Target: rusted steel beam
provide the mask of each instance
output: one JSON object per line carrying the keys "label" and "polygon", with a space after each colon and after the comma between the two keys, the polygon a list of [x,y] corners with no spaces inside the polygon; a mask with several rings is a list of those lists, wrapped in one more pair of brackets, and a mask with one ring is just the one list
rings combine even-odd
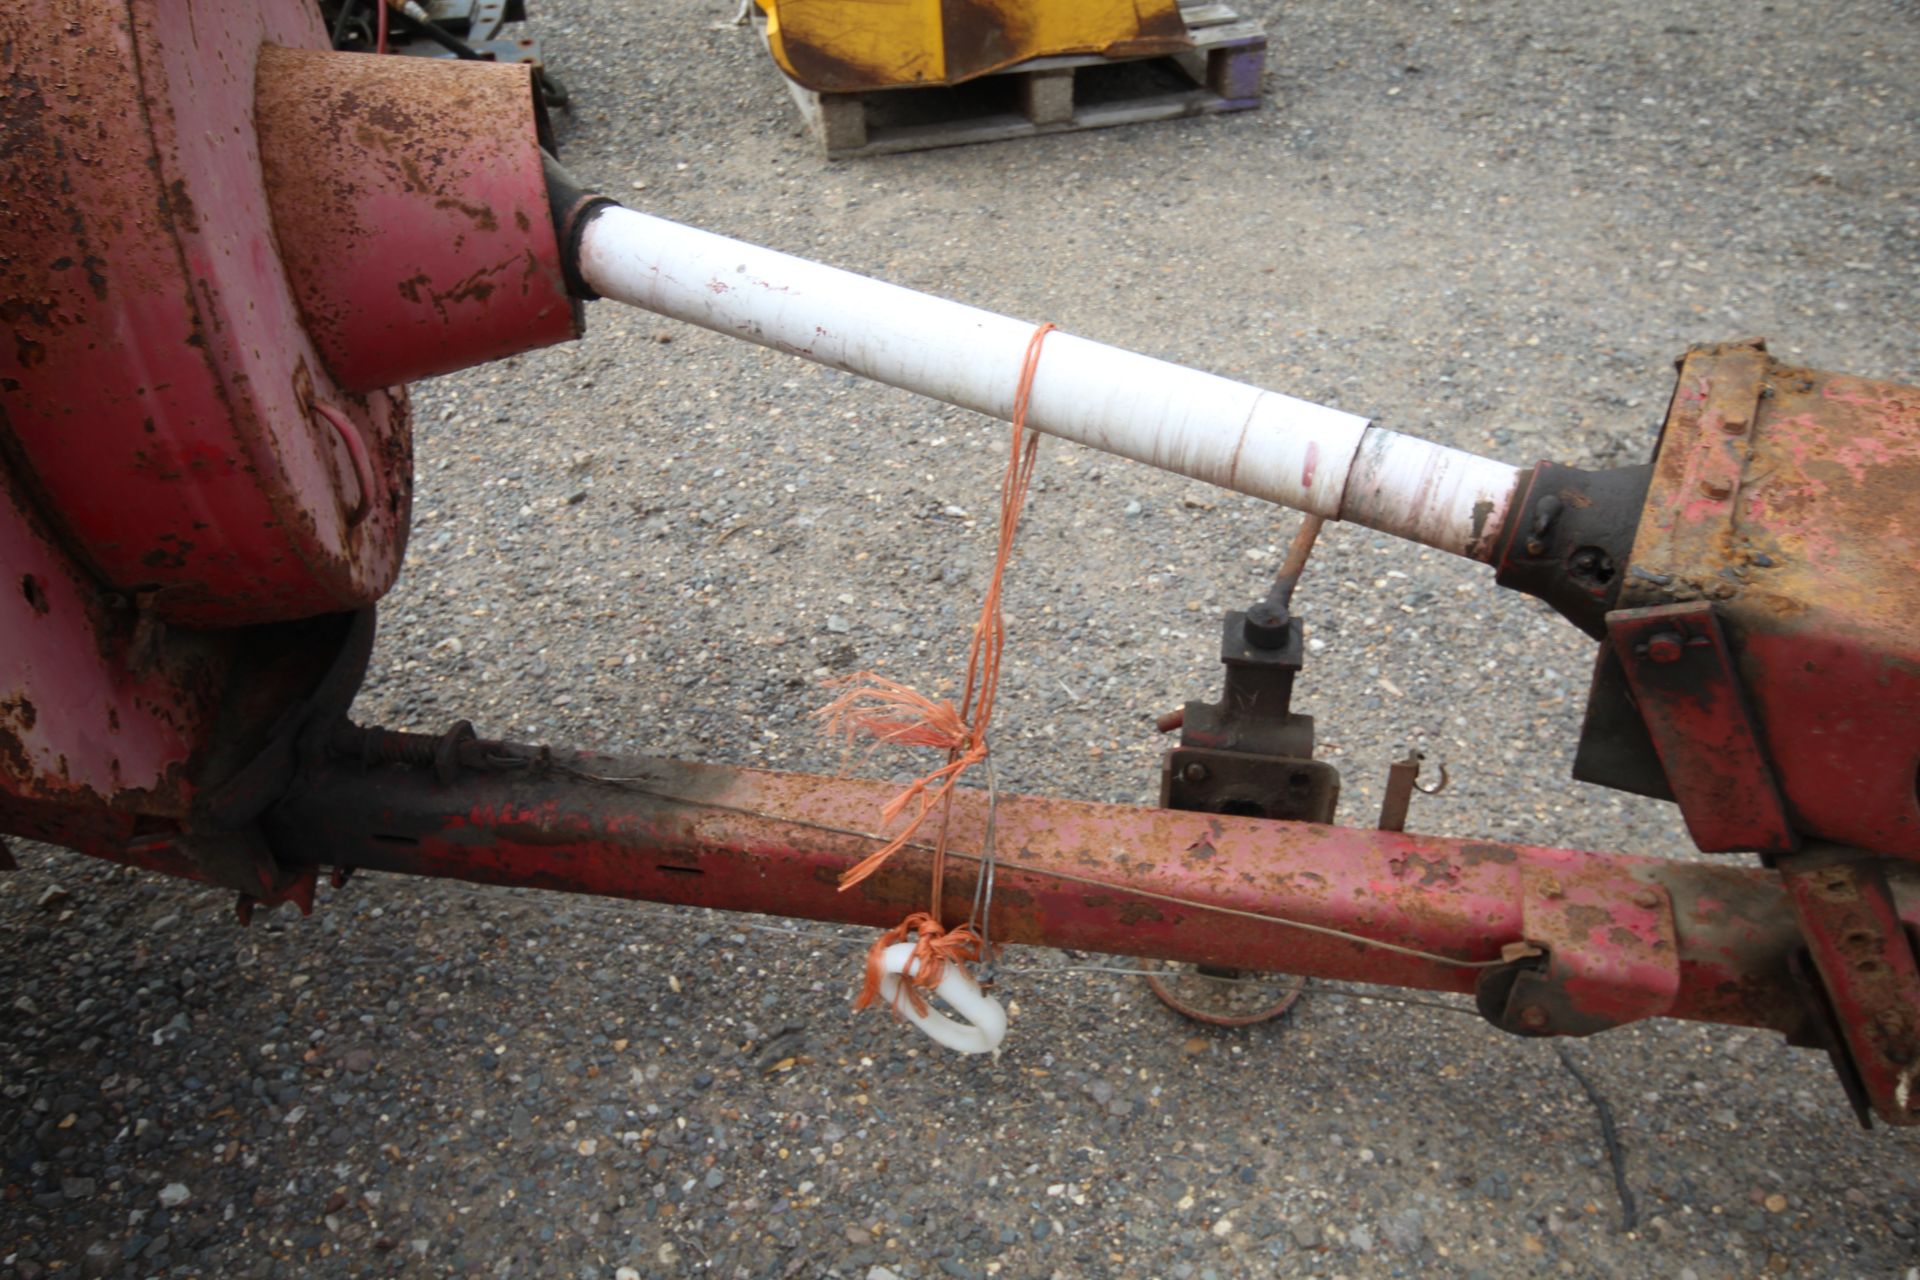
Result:
{"label": "rusted steel beam", "polygon": [[1895,1125],[1920,1125],[1920,968],[1908,922],[1904,924],[1882,861],[1829,845],[1781,861],[1781,873],[1807,941],[1808,952],[1829,1000],[1851,1065],[1868,1102],[1882,1118]]}
{"label": "rusted steel beam", "polygon": [[[1001,796],[996,813],[998,860],[991,930],[995,940],[1467,993],[1513,943],[1550,943],[1556,971],[1575,975],[1552,999],[1605,1026],[1653,1014],[1806,1033],[1806,1012],[1789,975],[1789,956],[1801,944],[1793,911],[1776,879],[1760,870],[1025,796]],[[312,772],[267,821],[283,860],[887,927],[927,902],[928,854],[912,846],[855,889],[839,891],[838,876],[872,850],[877,814],[894,789],[883,783],[634,758],[561,755],[484,743],[463,758],[492,760],[494,769],[448,777],[427,766],[339,759]],[[954,809],[954,847],[966,853],[947,877],[946,917],[963,920],[974,893],[987,798],[963,791]],[[1542,895],[1574,904],[1559,913],[1551,939],[1527,936]],[[1920,887],[1903,886],[1907,913],[1920,916]],[[1534,1032],[1544,1018],[1508,1009]],[[1300,928],[1233,912],[1286,918]]]}

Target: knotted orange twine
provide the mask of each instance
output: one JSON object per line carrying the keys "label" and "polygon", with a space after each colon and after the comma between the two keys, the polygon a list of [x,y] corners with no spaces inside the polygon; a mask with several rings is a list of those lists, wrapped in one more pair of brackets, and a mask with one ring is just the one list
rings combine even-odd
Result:
{"label": "knotted orange twine", "polygon": [[961,704],[933,700],[904,685],[864,670],[843,679],[845,691],[817,713],[830,735],[946,750],[947,764],[914,780],[881,810],[882,824],[889,825],[912,809],[910,820],[889,842],[843,874],[839,886],[844,891],[871,875],[912,839],[937,807],[941,820],[933,846],[930,911],[913,914],[875,940],[867,956],[864,983],[854,1008],[865,1009],[879,994],[886,948],[913,936],[916,946],[899,988],[919,1014],[928,1012],[923,991],[937,987],[947,964],[980,960],[984,941],[972,922],[945,930],[940,916],[952,795],[962,775],[988,757],[987,731],[995,704],[1005,632],[1002,610],[1003,582],[1037,457],[1038,434],[1027,429],[1026,416],[1042,344],[1052,324],[1037,327],[1027,346],[1013,405],[1010,450],[1002,486],[995,560],[970,647]]}

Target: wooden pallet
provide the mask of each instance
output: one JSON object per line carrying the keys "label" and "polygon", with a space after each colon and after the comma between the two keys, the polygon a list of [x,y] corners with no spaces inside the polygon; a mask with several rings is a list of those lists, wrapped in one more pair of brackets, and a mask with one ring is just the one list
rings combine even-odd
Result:
{"label": "wooden pallet", "polygon": [[1257,108],[1267,40],[1259,22],[1241,18],[1224,3],[1182,6],[1181,14],[1194,40],[1194,51],[1168,57],[1124,59],[1079,55],[1035,59],[952,87],[906,87],[861,93],[817,93],[782,76],[807,125],[828,159],[862,157]]}

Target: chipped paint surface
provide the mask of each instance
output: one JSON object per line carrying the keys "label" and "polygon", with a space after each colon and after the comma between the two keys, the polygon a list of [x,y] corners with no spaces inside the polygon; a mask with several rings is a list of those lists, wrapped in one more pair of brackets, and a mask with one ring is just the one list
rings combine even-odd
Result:
{"label": "chipped paint surface", "polygon": [[1750,342],[1695,349],[1683,364],[1621,600],[1622,608],[1709,601],[1725,629],[1777,785],[1796,829],[1803,835],[1912,858],[1920,857],[1920,735],[1920,573],[1920,388],[1788,366]]}
{"label": "chipped paint surface", "polygon": [[[1562,951],[1566,1007],[1610,1024],[1655,1014],[1794,1030],[1803,1018],[1785,964],[1798,936],[1779,884],[1759,870],[1024,796],[1001,796],[996,819],[1002,861],[996,874],[991,935],[999,940],[1453,991],[1472,991],[1479,970],[1327,934],[1332,929],[1464,961],[1497,961],[1508,944],[1531,939]],[[317,861],[468,880],[887,926],[927,904],[926,853],[910,847],[850,891],[838,890],[839,875],[871,850],[870,832],[892,790],[887,784],[652,760],[581,756],[555,770],[468,776],[443,789],[406,770],[327,769],[278,817],[282,838]],[[984,796],[963,791],[956,802],[944,914],[964,920],[975,889],[972,859],[987,817]],[[1207,905],[1316,925],[1320,933],[1210,909]],[[1543,908],[1551,881],[1567,909]]]}
{"label": "chipped paint surface", "polygon": [[408,58],[375,58],[320,49],[263,48],[258,93],[260,162],[278,251],[308,331],[332,376],[350,391],[367,392],[579,337],[583,313],[567,294],[541,160],[530,66]]}
{"label": "chipped paint surface", "polygon": [[1337,517],[1483,562],[1492,562],[1505,518],[1525,475],[1508,465],[1374,426],[1367,431],[1351,464]]}
{"label": "chipped paint surface", "polygon": [[250,623],[357,607],[379,596],[393,580],[406,525],[410,459],[404,398],[381,394],[338,401],[376,448],[388,490],[372,517],[353,527],[340,495],[355,482],[333,428],[311,422],[297,384],[318,361],[304,336],[276,255],[252,140],[254,61],[262,40],[323,43],[316,10],[292,0],[196,4],[194,23],[156,0],[86,0],[56,23],[31,6],[0,6],[0,41],[10,50],[8,91],[0,103],[0,359],[11,453],[68,545],[113,588],[148,592],[157,617],[198,627]]}
{"label": "chipped paint surface", "polygon": [[97,814],[110,808],[183,815],[191,797],[184,775],[192,739],[210,712],[212,690],[185,665],[168,670],[136,669],[127,660],[131,621],[100,607],[96,586],[63,555],[4,472],[0,471],[0,633],[5,639],[5,663],[0,668],[0,830],[34,834],[8,822],[10,796],[33,805],[33,821],[55,822],[63,808]]}
{"label": "chipped paint surface", "polygon": [[1920,1066],[1920,970],[1908,924],[1902,920],[1895,888],[1885,867],[1850,851],[1825,848],[1780,861],[1781,874],[1803,929],[1808,954],[1824,988],[1857,1078],[1877,1113],[1892,1125],[1920,1124],[1911,1104],[1913,1075]]}

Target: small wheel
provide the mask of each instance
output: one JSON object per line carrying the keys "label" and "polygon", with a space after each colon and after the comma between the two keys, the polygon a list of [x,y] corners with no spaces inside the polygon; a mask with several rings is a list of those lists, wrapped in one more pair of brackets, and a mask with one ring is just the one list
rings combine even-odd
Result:
{"label": "small wheel", "polygon": [[1216,1026],[1249,1026],[1276,1018],[1295,1004],[1306,986],[1306,977],[1298,975],[1244,973],[1237,970],[1161,962],[1161,972],[1147,975],[1146,982],[1157,997],[1170,1008],[1192,1020]]}

